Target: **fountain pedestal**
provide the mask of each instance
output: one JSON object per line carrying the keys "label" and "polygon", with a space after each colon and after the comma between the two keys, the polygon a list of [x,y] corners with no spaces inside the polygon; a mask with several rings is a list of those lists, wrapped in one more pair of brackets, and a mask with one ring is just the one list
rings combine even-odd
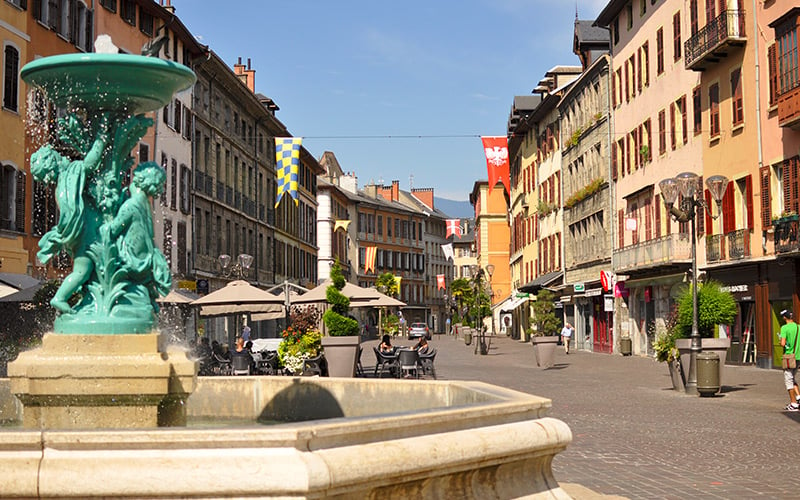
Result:
{"label": "fountain pedestal", "polygon": [[185,401],[196,385],[195,364],[186,357],[185,351],[165,348],[158,334],[99,335],[79,335],[49,334],[44,337],[42,348],[22,353],[8,368],[12,393],[18,397],[25,407],[23,427],[41,429],[138,428],[182,425],[186,423]]}

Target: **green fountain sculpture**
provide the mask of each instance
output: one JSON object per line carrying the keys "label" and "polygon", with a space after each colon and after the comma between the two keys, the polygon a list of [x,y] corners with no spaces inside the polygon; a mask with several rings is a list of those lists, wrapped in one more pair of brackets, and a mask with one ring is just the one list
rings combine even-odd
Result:
{"label": "green fountain sculpture", "polygon": [[9,367],[12,391],[23,402],[25,427],[46,428],[145,427],[185,424],[184,402],[196,384],[195,365],[183,352],[170,347],[156,330],[158,296],[168,294],[172,282],[167,261],[153,241],[153,209],[150,199],[163,191],[166,177],[164,169],[152,161],[136,164],[130,153],[154,122],[143,114],[167,106],[175,93],[190,87],[197,78],[188,67],[155,57],[110,53],[62,54],[38,59],[22,67],[21,78],[67,114],[57,124],[57,142],[41,146],[31,157],[31,174],[39,181],[54,185],[59,211],[58,223],[41,238],[38,258],[45,263],[63,252],[72,258],[73,266],[50,303],[60,312],[52,332],[44,336],[41,348],[23,353]]}
{"label": "green fountain sculpture", "polygon": [[[44,264],[63,251],[73,259],[73,271],[66,277],[50,304],[61,312],[54,325],[54,332],[111,334],[148,333],[154,328],[158,307],[154,299],[169,292],[171,279],[166,258],[153,243],[152,211],[147,197],[160,195],[166,177],[162,168],[153,162],[141,163],[134,169],[130,185],[125,187],[122,180],[130,175],[134,160],[129,153],[152,124],[152,120],[140,113],[157,109],[169,103],[174,93],[190,86],[196,78],[188,67],[156,58],[119,54],[70,54],[38,59],[22,68],[21,78],[29,84],[43,90],[48,99],[69,112],[66,118],[58,120],[59,148],[46,144],[31,156],[31,171],[36,180],[55,184],[60,214],[57,225],[42,237],[38,257]],[[79,298],[74,308],[68,302],[77,292]]]}

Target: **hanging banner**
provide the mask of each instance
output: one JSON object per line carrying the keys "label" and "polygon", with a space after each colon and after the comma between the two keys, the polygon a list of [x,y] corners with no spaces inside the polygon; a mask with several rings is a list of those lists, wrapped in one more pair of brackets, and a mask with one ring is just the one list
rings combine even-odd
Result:
{"label": "hanging banner", "polygon": [[510,167],[508,153],[508,144],[507,137],[502,136],[496,137],[481,137],[487,163],[487,168],[489,188],[490,193],[498,181],[502,182],[510,196]]}
{"label": "hanging banner", "polygon": [[365,257],[364,272],[366,273],[371,271],[369,270],[375,271],[375,263],[377,251],[377,246],[367,246],[365,252]]}
{"label": "hanging banner", "polygon": [[446,238],[452,235],[456,236],[459,238],[461,237],[462,233],[460,225],[460,219],[446,219]]}
{"label": "hanging banner", "polygon": [[446,289],[445,279],[445,275],[444,274],[441,274],[437,275],[437,290],[442,289]]}
{"label": "hanging banner", "polygon": [[336,220],[334,224],[334,232],[341,228],[346,232],[348,230],[349,224],[352,222],[349,220]]}
{"label": "hanging banner", "polygon": [[443,253],[446,259],[454,260],[454,253],[453,244],[451,243],[447,243],[449,244],[441,245]]}
{"label": "hanging banner", "polygon": [[298,177],[300,149],[302,142],[302,138],[298,137],[275,137],[276,155],[277,195],[275,207],[278,206],[284,193],[286,193],[293,198],[296,205],[300,202],[297,197]]}

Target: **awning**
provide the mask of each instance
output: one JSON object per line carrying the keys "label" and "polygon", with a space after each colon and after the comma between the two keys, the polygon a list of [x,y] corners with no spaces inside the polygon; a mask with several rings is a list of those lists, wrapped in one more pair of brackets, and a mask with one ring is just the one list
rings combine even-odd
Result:
{"label": "awning", "polygon": [[506,301],[506,303],[501,306],[500,311],[502,312],[513,311],[522,304],[527,302],[530,299],[527,297],[517,297],[510,300]]}
{"label": "awning", "polygon": [[530,282],[520,287],[519,290],[523,292],[535,293],[539,289],[548,285],[559,279],[563,276],[563,271],[554,271],[538,277]]}

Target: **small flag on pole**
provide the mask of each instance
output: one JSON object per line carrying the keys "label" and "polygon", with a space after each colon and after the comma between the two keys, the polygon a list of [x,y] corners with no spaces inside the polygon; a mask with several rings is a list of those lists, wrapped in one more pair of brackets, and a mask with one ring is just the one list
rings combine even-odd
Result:
{"label": "small flag on pole", "polygon": [[460,238],[462,233],[460,226],[460,219],[446,219],[446,238],[454,235]]}
{"label": "small flag on pole", "polygon": [[440,289],[446,289],[445,279],[445,275],[443,274],[438,274],[437,277],[437,290]]}
{"label": "small flag on pole", "polygon": [[507,137],[503,136],[498,137],[481,137],[484,149],[487,165],[489,189],[491,191],[499,180],[503,183],[510,196],[510,167],[508,153],[508,144]]}
{"label": "small flag on pole", "polygon": [[302,142],[302,138],[298,137],[275,137],[276,153],[277,196],[275,207],[277,207],[281,200],[284,193],[288,193],[293,198],[296,205],[298,204],[297,192],[300,149]]}
{"label": "small flag on pole", "polygon": [[370,271],[370,270],[375,271],[375,263],[377,250],[377,246],[366,246],[365,257],[364,272],[366,273]]}
{"label": "small flag on pole", "polygon": [[334,226],[334,232],[338,230],[340,228],[344,229],[345,233],[348,229],[348,227],[351,222],[350,220],[336,220]]}
{"label": "small flag on pole", "polygon": [[443,253],[446,259],[454,260],[454,251],[452,242],[447,244],[441,245]]}

